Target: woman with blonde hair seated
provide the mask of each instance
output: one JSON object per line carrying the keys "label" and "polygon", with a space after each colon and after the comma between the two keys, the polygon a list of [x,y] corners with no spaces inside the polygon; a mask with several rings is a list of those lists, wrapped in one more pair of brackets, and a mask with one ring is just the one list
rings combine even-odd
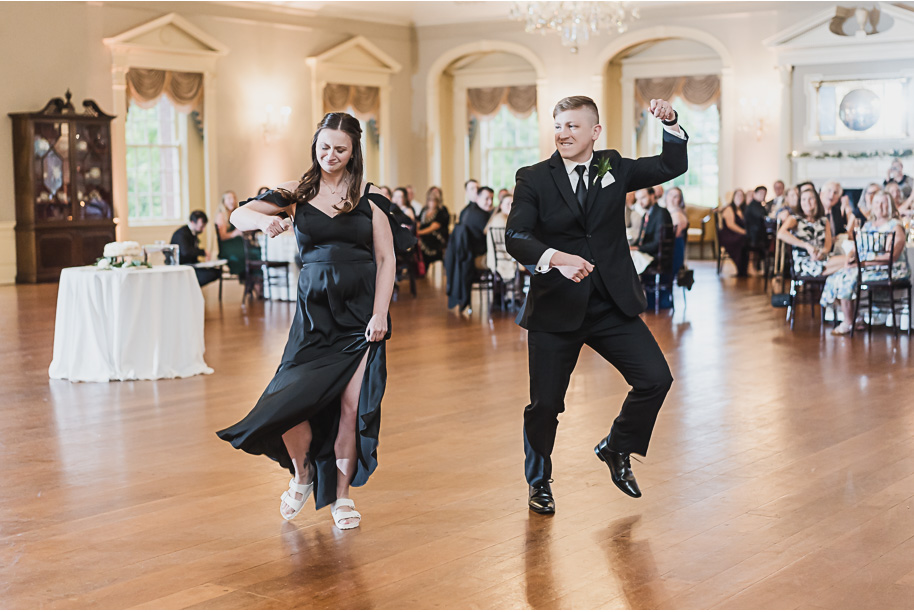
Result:
{"label": "woman with blonde hair seated", "polygon": [[504,281],[509,282],[515,277],[516,265],[513,258],[506,251],[503,232],[501,244],[496,245],[493,239],[491,228],[500,228],[504,230],[514,197],[509,193],[502,196],[499,206],[491,216],[485,228],[487,244],[486,261],[486,267],[490,270],[499,274]]}
{"label": "woman with blonde hair seated", "polygon": [[863,225],[860,231],[865,234],[894,232],[894,251],[890,254],[878,255],[867,252],[857,253],[855,247],[845,259],[845,265],[828,277],[820,302],[823,308],[828,307],[838,301],[844,316],[843,322],[831,332],[835,335],[842,335],[850,332],[854,323],[854,301],[857,297],[857,277],[856,262],[858,257],[863,265],[862,282],[870,282],[888,279],[888,264],[892,264],[892,277],[897,280],[910,278],[910,272],[905,251],[905,233],[903,225],[899,220],[893,199],[887,192],[880,190],[872,198],[870,219]]}

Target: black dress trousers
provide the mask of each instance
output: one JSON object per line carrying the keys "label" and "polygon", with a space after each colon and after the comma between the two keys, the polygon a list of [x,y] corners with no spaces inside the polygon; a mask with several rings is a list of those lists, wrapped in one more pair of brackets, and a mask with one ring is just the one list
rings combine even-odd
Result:
{"label": "black dress trousers", "polygon": [[558,333],[538,331],[528,331],[529,368],[531,387],[531,404],[526,407],[524,417],[525,471],[528,484],[537,485],[552,478],[551,456],[558,424],[558,415],[564,411],[564,397],[582,347],[587,344],[615,367],[632,387],[610,431],[609,445],[615,451],[645,455],[657,415],[674,379],[662,352],[646,325],[638,316],[628,317],[616,307],[594,274],[585,320],[578,330]]}

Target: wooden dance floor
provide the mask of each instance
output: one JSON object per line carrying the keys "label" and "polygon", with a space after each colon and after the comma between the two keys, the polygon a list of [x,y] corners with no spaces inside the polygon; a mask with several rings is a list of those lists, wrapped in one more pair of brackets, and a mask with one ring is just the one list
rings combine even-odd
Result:
{"label": "wooden dance floor", "polygon": [[336,531],[327,508],[316,513],[311,502],[293,522],[282,521],[278,507],[289,476],[271,461],[234,450],[213,433],[246,415],[277,367],[294,308],[286,302],[240,306],[240,287],[228,287],[221,306],[212,287],[206,287],[206,359],[216,374],[176,380],[89,384],[49,380],[57,285],[0,287],[0,608],[910,608],[914,603],[914,405],[910,342],[882,328],[852,339],[828,336],[802,309],[793,333],[763,291],[760,279],[717,278],[712,266],[700,263],[686,309],[678,288],[676,313],[645,316],[668,358],[676,381],[662,411],[647,459],[633,465],[645,497],[631,500],[616,489],[591,449],[606,433],[628,389],[620,376],[586,347],[572,379],[554,453],[557,515],[545,518],[528,512],[523,474],[522,414],[528,395],[525,335],[508,316],[462,318],[446,311],[440,282],[422,281],[418,299],[405,294],[392,308],[394,335],[388,345],[389,377],[383,408],[378,470],[367,485],[352,492],[364,520],[358,531]]}

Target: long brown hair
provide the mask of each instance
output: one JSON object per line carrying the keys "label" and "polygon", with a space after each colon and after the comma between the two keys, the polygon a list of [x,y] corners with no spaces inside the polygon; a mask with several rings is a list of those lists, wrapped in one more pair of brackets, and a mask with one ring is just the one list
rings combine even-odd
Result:
{"label": "long brown hair", "polygon": [[801,217],[808,220],[808,218],[802,207],[802,198],[804,193],[810,193],[814,199],[816,205],[813,220],[818,220],[826,216],[825,209],[817,192],[813,188],[809,187],[810,188],[804,188],[800,191],[798,205],[798,210],[796,214]]}
{"label": "long brown hair", "polygon": [[362,131],[358,120],[347,113],[333,112],[325,115],[319,124],[312,140],[311,151],[312,166],[304,174],[299,185],[293,194],[287,192],[282,195],[301,203],[308,202],[316,196],[320,190],[321,171],[316,152],[316,145],[320,134],[324,129],[339,130],[350,136],[352,151],[351,157],[346,166],[350,181],[346,200],[334,208],[342,213],[347,213],[353,210],[361,197],[361,189],[364,167],[364,163],[360,140]]}

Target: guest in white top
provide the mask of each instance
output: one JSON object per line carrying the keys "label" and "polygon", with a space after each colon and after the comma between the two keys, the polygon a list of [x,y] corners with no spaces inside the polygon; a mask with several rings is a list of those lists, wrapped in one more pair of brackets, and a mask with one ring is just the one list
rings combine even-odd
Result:
{"label": "guest in white top", "polygon": [[413,189],[412,185],[407,184],[405,187],[407,194],[409,203],[413,210],[414,214],[414,218],[418,219],[420,216],[423,208],[423,204],[415,199],[414,189]]}
{"label": "guest in white top", "polygon": [[[499,206],[487,223],[485,230],[487,238],[486,264],[488,269],[498,273],[504,281],[509,282],[515,277],[516,264],[512,256],[507,253],[504,242],[498,245],[494,243],[490,228],[505,228],[513,201],[513,197],[508,193],[501,198]],[[497,253],[497,266],[496,263],[496,251]]]}

